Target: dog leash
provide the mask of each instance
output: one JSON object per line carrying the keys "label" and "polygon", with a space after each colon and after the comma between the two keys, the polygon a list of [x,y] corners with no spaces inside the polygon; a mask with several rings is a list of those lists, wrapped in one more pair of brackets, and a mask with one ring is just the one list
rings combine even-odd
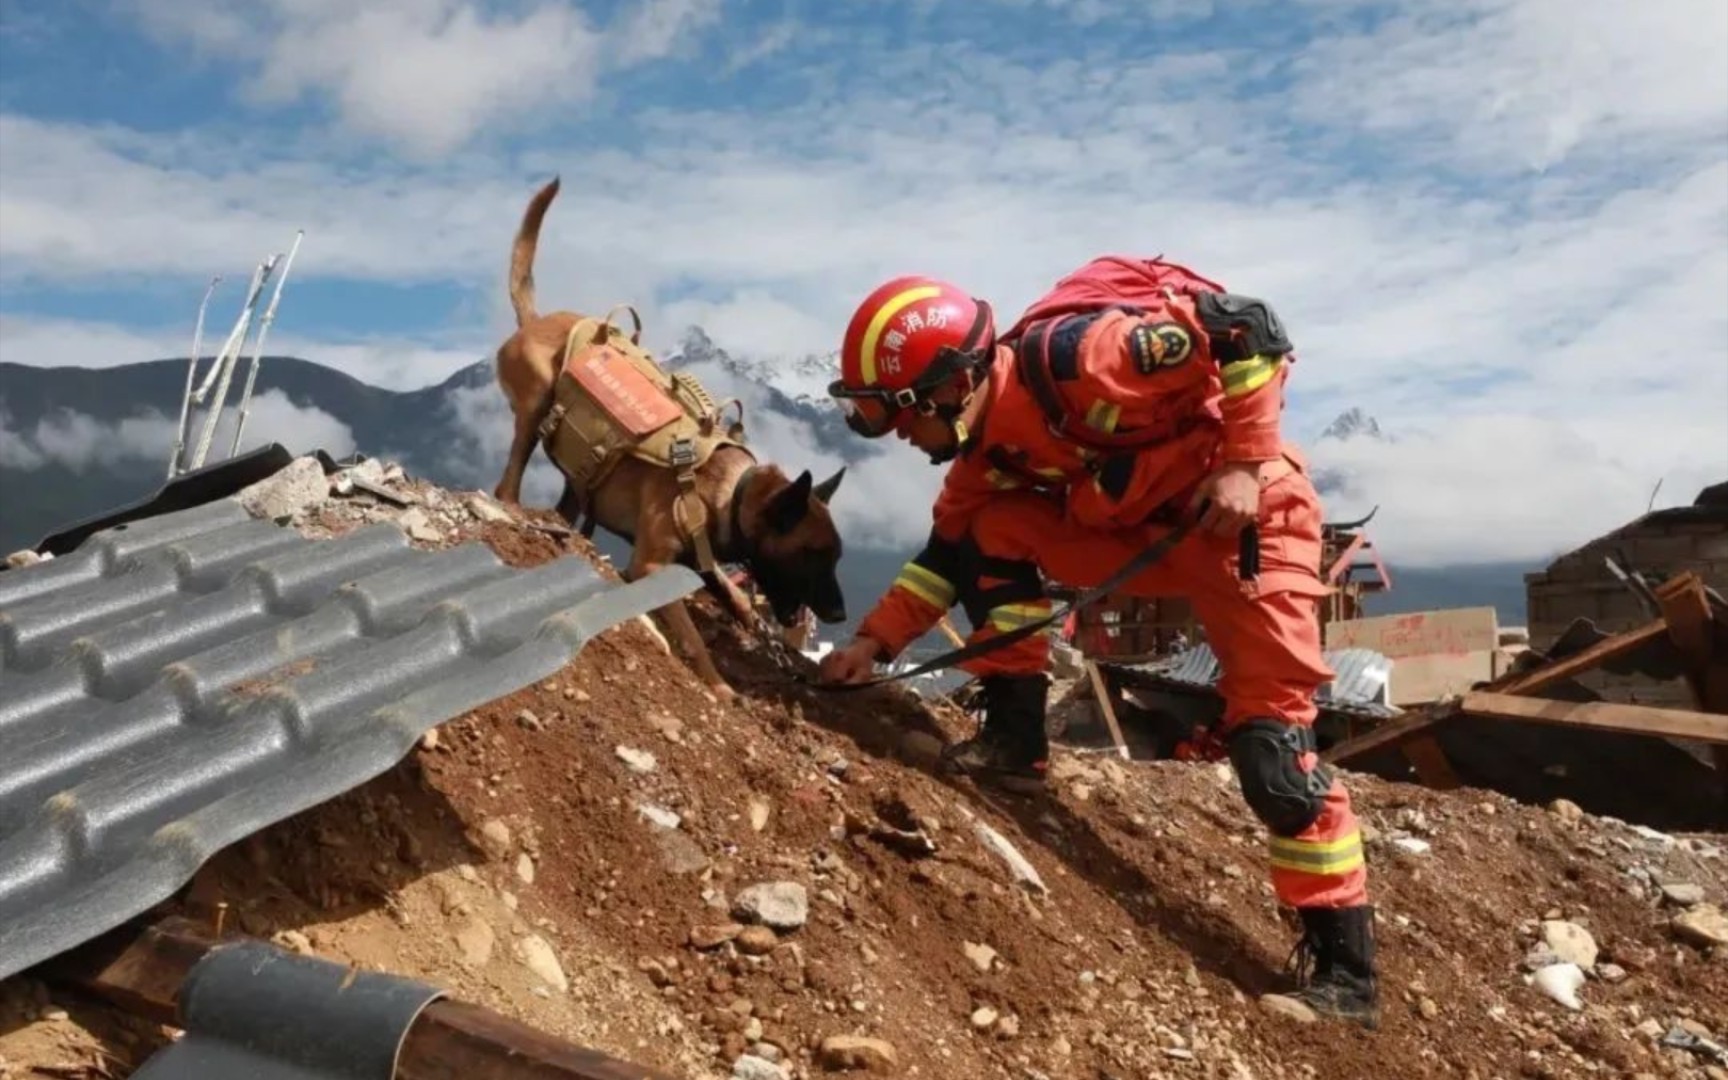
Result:
{"label": "dog leash", "polygon": [[[1086,607],[1100,600],[1139,573],[1160,561],[1192,531],[1205,509],[1203,504],[1194,515],[1137,553],[1099,584],[1078,594],[1047,616],[994,637],[956,648],[905,671],[856,683],[831,683],[803,678],[804,683],[815,689],[831,692],[857,691],[888,684],[947,668],[1016,643],[1067,617],[1069,613]],[[1255,552],[1252,569],[1257,571],[1258,557],[1257,534],[1250,539],[1248,529],[1244,529],[1243,552],[1252,544]],[[1241,570],[1248,571],[1250,567],[1245,559]]]}

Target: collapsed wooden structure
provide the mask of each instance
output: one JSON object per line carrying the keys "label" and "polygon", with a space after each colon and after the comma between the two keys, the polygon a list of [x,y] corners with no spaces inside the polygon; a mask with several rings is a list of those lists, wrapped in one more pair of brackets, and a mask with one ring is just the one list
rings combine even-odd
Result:
{"label": "collapsed wooden structure", "polygon": [[[1463,717],[1510,723],[1530,723],[1699,742],[1711,745],[1724,804],[1728,808],[1728,602],[1689,571],[1652,588],[1649,598],[1658,613],[1641,627],[1603,638],[1564,655],[1551,655],[1462,694],[1328,748],[1322,754],[1323,760],[1349,765],[1384,750],[1399,750],[1426,786],[1451,789],[1461,784],[1436,736],[1443,726]],[[1638,652],[1655,649],[1669,652],[1683,673],[1697,708],[1685,710],[1601,701],[1567,701],[1543,696],[1582,674]]]}

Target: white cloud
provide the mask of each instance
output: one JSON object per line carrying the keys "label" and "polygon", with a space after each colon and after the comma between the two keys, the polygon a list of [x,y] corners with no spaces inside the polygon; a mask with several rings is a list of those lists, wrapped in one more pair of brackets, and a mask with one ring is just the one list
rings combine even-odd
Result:
{"label": "white cloud", "polygon": [[[951,276],[1009,314],[1099,251],[1160,253],[1273,300],[1301,349],[1287,419],[1295,435],[1312,431],[1345,406],[1363,404],[1391,430],[1415,434],[1383,465],[1362,465],[1374,501],[1425,488],[1432,497],[1399,511],[1411,523],[1405,558],[1446,553],[1424,537],[1446,536],[1449,551],[1530,550],[1568,535],[1517,540],[1530,506],[1475,492],[1491,468],[1448,446],[1455,431],[1518,450],[1509,468],[1553,479],[1543,490],[1643,492],[1667,474],[1659,504],[1690,499],[1683,470],[1719,471],[1728,443],[1728,12],[1717,0],[1623,8],[1606,0],[1424,0],[1390,9],[1353,0],[1314,0],[1304,6],[1320,28],[1298,57],[1247,43],[1105,62],[1091,55],[1034,63],[960,45],[905,41],[858,59],[870,79],[775,111],[633,113],[641,149],[551,138],[515,155],[358,165],[326,143],[291,143],[235,156],[210,132],[194,132],[165,149],[120,128],[86,128],[0,114],[7,182],[0,188],[0,280],[10,285],[125,284],[130,275],[178,275],[187,281],[186,329],[209,274],[278,248],[303,224],[309,230],[295,278],[453,284],[472,290],[485,314],[458,341],[354,344],[344,367],[400,386],[488,353],[511,327],[503,284],[504,255],[526,199],[549,174],[563,174],[563,193],[549,216],[536,269],[542,309],[635,303],[648,319],[648,341],[663,350],[699,321],[724,348],[792,358],[834,349],[861,295],[885,276],[916,270]],[[393,54],[356,73],[353,53],[273,59],[294,36],[325,33],[335,17],[333,3],[276,9],[255,69],[283,62],[282,87],[332,94],[360,131],[375,108],[399,136],[430,144],[485,130],[487,116],[547,131],[559,108],[501,106],[516,85],[478,75],[448,92],[477,103],[422,131],[392,80],[415,73],[399,68]],[[401,64],[464,33],[504,33],[548,4],[462,20],[454,3],[391,1],[373,9],[414,33]],[[591,33],[644,58],[711,24],[711,9],[673,0]],[[913,454],[877,482],[848,475],[920,535],[928,518],[922,488],[894,486],[904,476],[935,477]],[[1090,19],[1123,6],[1097,0],[1002,0]],[[211,48],[235,43],[220,19],[162,31]],[[793,461],[808,450],[792,434],[766,436]],[[774,45],[788,65],[806,59],[802,38]],[[161,21],[204,10],[151,4],[147,17]],[[1545,521],[1586,520],[1557,501]],[[1443,523],[1473,519],[1476,541]],[[178,333],[156,353],[184,352]]]}
{"label": "white cloud", "polygon": [[1702,136],[1719,144],[1728,131],[1728,6],[1714,0],[1666,0],[1662,3],[1630,4],[1613,0],[1415,0],[1361,31],[1344,30],[1314,42],[1299,61],[1298,103],[1306,117],[1333,125],[1342,120],[1369,135],[1389,133],[1414,137],[1421,157],[1491,172],[1547,169],[1576,154],[1589,154],[1604,170],[1631,153],[1649,153],[1651,143],[1685,142]]}
{"label": "white cloud", "polygon": [[252,103],[265,106],[293,104],[309,96],[323,99],[354,134],[382,140],[422,160],[434,160],[480,135],[510,134],[536,125],[536,112],[562,110],[590,99],[603,72],[670,56],[691,33],[715,22],[719,0],[650,0],[633,6],[614,28],[596,28],[577,4],[550,0],[499,12],[494,5],[456,0],[376,0],[359,8],[339,0],[270,0],[242,5],[229,0],[178,0],[171,4],[131,0],[129,6],[141,25],[161,42],[192,45],[208,58],[241,62],[251,69],[245,92]]}
{"label": "white cloud", "polygon": [[[81,472],[136,460],[160,460],[165,468],[175,442],[177,418],[146,408],[116,422],[104,421],[76,408],[60,407],[37,421],[33,426],[20,426],[0,401],[0,467],[31,470],[53,463]],[[322,448],[338,458],[356,449],[352,431],[320,408],[296,406],[276,389],[254,394],[238,452],[243,453],[275,441],[298,454]],[[208,464],[228,458],[239,413],[232,407],[220,417],[204,461]],[[194,413],[189,430],[187,460],[201,437],[207,411]]]}
{"label": "white cloud", "polygon": [[[1525,560],[1537,566],[1643,514],[1660,481],[1658,508],[1691,502],[1703,487],[1728,478],[1728,435],[1721,422],[1698,419],[1654,431],[1639,417],[1582,424],[1542,415],[1486,411],[1417,427],[1386,425],[1396,437],[1391,444],[1364,438],[1316,443],[1309,454],[1313,465],[1347,476],[1347,489],[1326,499],[1328,516],[1342,520],[1381,507],[1369,529],[1378,550],[1395,568],[1479,561]],[[1667,450],[1671,440],[1716,452],[1678,459]]]}

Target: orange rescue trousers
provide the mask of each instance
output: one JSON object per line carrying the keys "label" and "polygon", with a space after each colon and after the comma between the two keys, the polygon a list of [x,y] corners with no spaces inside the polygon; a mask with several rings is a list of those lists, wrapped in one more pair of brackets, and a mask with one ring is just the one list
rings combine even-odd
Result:
{"label": "orange rescue trousers", "polygon": [[[1138,597],[1179,596],[1188,599],[1222,668],[1219,687],[1226,703],[1222,728],[1246,801],[1271,833],[1271,875],[1279,900],[1293,907],[1350,907],[1366,903],[1366,874],[1360,833],[1347,791],[1313,751],[1314,692],[1334,676],[1322,658],[1316,603],[1328,591],[1319,579],[1321,514],[1318,496],[1305,472],[1282,461],[1263,475],[1259,516],[1260,570],[1255,582],[1239,580],[1237,539],[1195,532],[1120,591]],[[1004,493],[980,506],[967,531],[985,559],[1035,563],[1046,577],[1078,589],[1099,584],[1160,533],[1157,527],[1092,531],[1066,520],[1058,503],[1031,493]],[[1049,645],[1045,635],[1036,635],[962,666],[975,675],[1047,670]],[[982,620],[971,640],[991,638],[1036,613],[1024,610]]]}

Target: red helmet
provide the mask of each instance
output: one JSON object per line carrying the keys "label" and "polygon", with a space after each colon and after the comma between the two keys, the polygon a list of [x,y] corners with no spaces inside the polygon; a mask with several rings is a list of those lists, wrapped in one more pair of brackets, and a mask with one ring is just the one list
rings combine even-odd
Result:
{"label": "red helmet", "polygon": [[872,439],[890,431],[900,411],[913,406],[927,413],[934,411],[927,396],[952,376],[987,363],[995,341],[991,307],[950,283],[924,276],[900,276],[881,284],[864,299],[848,323],[840,355],[841,377],[830,385],[830,393],[840,404],[851,429]]}

